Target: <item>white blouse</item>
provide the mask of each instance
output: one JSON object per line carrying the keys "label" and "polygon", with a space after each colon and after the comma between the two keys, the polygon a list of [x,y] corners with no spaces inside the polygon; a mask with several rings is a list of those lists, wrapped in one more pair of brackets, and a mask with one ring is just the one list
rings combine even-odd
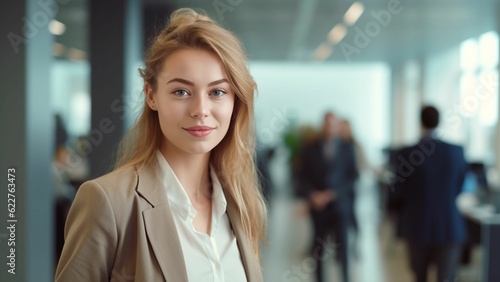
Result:
{"label": "white blouse", "polygon": [[163,181],[167,195],[179,236],[184,257],[189,282],[204,281],[215,281],[213,282],[233,281],[238,282],[247,280],[237,244],[236,238],[230,225],[229,219],[226,212],[227,203],[220,183],[214,170],[210,168],[213,189],[212,202],[212,215],[210,235],[196,231],[193,223],[196,213],[196,211],[183,187],[163,155],[158,150],[157,157],[163,176]]}

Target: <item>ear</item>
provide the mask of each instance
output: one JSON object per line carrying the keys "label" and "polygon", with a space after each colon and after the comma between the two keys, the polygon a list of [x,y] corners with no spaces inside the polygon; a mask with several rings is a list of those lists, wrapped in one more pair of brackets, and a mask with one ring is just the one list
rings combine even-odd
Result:
{"label": "ear", "polygon": [[151,86],[146,82],[145,81],[144,88],[144,92],[146,96],[146,101],[151,110],[156,111],[157,111],[156,98],[156,96]]}

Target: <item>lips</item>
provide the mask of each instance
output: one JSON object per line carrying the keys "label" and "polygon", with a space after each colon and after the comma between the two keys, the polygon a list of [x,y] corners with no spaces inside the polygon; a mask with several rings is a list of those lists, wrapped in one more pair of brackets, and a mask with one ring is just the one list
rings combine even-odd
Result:
{"label": "lips", "polygon": [[190,134],[196,137],[204,137],[210,134],[215,128],[207,126],[195,126],[187,128],[182,128],[185,130]]}

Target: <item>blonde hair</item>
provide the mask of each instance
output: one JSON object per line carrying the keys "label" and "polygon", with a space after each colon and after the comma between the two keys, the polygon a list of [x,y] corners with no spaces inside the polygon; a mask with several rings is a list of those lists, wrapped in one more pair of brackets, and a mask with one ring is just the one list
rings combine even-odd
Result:
{"label": "blonde hair", "polygon": [[[257,175],[254,162],[255,152],[254,117],[254,93],[256,89],[256,85],[248,70],[246,56],[240,42],[233,34],[217,25],[208,17],[189,9],[184,8],[175,11],[171,16],[169,23],[154,40],[146,55],[145,68],[139,70],[141,77],[155,92],[157,88],[157,76],[166,58],[176,51],[183,49],[203,49],[213,53],[219,57],[235,95],[235,103],[228,132],[221,142],[211,152],[210,163],[214,168],[225,192],[226,197],[230,197],[237,206],[245,233],[257,258],[260,257],[260,242],[264,240],[266,230],[266,209],[257,180]],[[159,123],[157,112],[150,109],[144,99],[143,109],[135,125],[122,141],[119,150],[119,157],[116,167],[136,166],[140,168],[146,165],[155,166],[156,162],[156,151],[161,147],[163,136]]]}

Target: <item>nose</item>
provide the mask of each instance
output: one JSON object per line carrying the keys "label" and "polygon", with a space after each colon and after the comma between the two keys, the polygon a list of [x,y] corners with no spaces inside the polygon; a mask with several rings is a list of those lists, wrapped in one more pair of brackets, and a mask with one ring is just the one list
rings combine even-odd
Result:
{"label": "nose", "polygon": [[201,95],[194,95],[194,96],[191,102],[191,114],[190,112],[191,117],[196,118],[201,118],[208,117],[209,113],[209,104],[208,97],[207,95],[203,95],[199,94]]}

